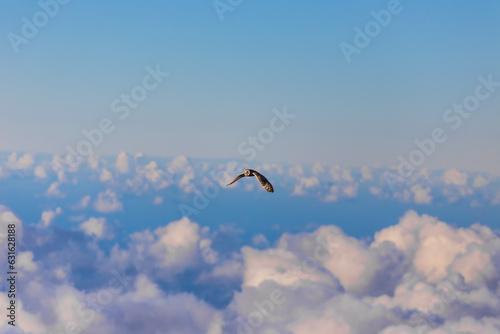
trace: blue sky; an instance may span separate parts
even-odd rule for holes
[[[443,112],[472,93],[480,75],[499,78],[498,4],[494,2],[466,3],[447,2],[435,4],[416,1],[399,3],[402,9],[369,45],[347,63],[338,44],[342,42],[353,43],[355,26],[362,27],[373,19],[369,12],[387,9],[387,2],[311,3],[307,2],[266,4],[244,2],[225,14],[221,22],[211,3],[195,1],[152,3],[139,7],[132,2],[73,1],[61,6],[57,14],[16,54],[9,43],[8,32],[21,33],[23,15],[30,18],[41,8],[35,3],[2,2],[2,12],[7,14],[0,25],[0,33],[5,36],[0,45],[3,78],[0,83],[5,98],[2,102],[0,149],[36,152],[63,153],[66,145],[77,145],[82,129],[89,129],[110,113],[110,102],[141,82],[145,67],[159,64],[171,76],[141,104],[134,114],[95,150],[100,154],[116,154],[123,150],[161,156],[176,156],[237,158],[236,145],[268,121],[271,109],[286,106],[300,115],[300,120],[261,156],[265,160],[297,162],[321,161],[355,166],[396,164],[398,155],[412,151],[414,139],[428,136],[433,128],[441,125]],[[499,168],[495,145],[500,139],[497,131],[499,94],[493,94],[426,164],[430,167],[455,167],[493,172]]]

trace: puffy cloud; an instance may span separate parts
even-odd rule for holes
[[[17,158],[17,154],[18,153],[14,152],[8,156],[8,159],[5,165],[8,169],[15,170],[23,170],[27,169],[33,165],[34,161],[34,159],[32,155],[27,153],[18,159]]]
[[[46,192],[45,191],[46,196],[53,197],[63,197],[65,196],[59,189],[60,182],[56,181],[51,184],[50,185]]]
[[[47,174],[43,166],[37,166],[34,171],[34,173],[35,177],[41,179],[45,179],[47,178]]]
[[[301,195],[305,194],[305,189],[308,189],[316,187],[320,184],[318,178],[314,177],[302,177],[299,184],[295,186],[293,193],[293,194],[297,195]]]
[[[345,181],[350,182],[354,181],[353,176],[352,178],[351,171],[348,169],[346,169],[342,171],[342,179]]]
[[[500,333],[500,291],[497,286],[500,275],[500,239],[497,232],[478,224],[465,228],[456,228],[432,217],[409,211],[397,223],[376,233],[372,242],[347,236],[338,228],[332,225],[321,226],[313,232],[281,235],[273,248],[261,250],[246,246],[234,253],[225,254],[217,248],[220,240],[210,237],[209,230],[186,218],[172,222],[153,231],[146,230],[132,234],[125,248],[115,245],[109,253],[93,240],[84,239],[90,248],[78,249],[77,240],[62,244],[62,249],[41,250],[33,241],[33,231],[28,231],[24,250],[18,254],[18,267],[26,282],[17,299],[22,313],[17,328],[20,333],[64,332],[65,326],[74,324],[82,333],[132,333],[139,328],[145,332],[222,334],[227,333],[370,333]],[[105,219],[90,218],[72,233],[94,235],[98,238],[105,235]],[[226,304],[215,307],[201,300],[214,291],[218,295],[233,293]],[[7,222],[15,222],[20,231],[23,223],[7,208],[0,206],[0,227]],[[8,299],[0,293],[0,307],[7,307]],[[191,279],[194,285],[186,289],[201,293],[186,293],[183,288]],[[91,286],[84,285],[92,279],[94,266],[98,277]],[[113,268],[127,268],[127,275],[115,273]],[[77,281],[85,267],[85,282]],[[0,232],[0,246],[4,247],[5,237]],[[2,322],[0,331],[6,331],[6,325]],[[67,255],[75,246],[78,252]],[[75,259],[70,265],[66,259]]]
[[[113,179],[113,177],[110,171],[109,171],[105,168],[104,167],[101,171],[99,178],[101,182],[104,182],[109,181]]]
[[[312,173],[315,175],[322,174],[325,170],[325,169],[322,163],[317,162],[313,165],[312,169]]]
[[[22,234],[22,230],[23,226],[21,221],[7,206],[0,205],[0,225],[1,229],[0,236],[0,245],[3,247],[7,245],[7,233],[4,232],[8,230],[10,223],[15,225],[17,239],[19,240]]]
[[[293,178],[300,179],[301,179],[304,173],[303,169],[300,165],[296,165],[290,168],[289,169],[289,176]]]
[[[121,173],[124,174],[129,172],[129,160],[127,155],[126,152],[122,152],[120,153],[119,153],[116,160],[115,165],[116,170]]]
[[[269,242],[265,236],[266,235],[260,234],[256,234],[252,239],[252,243],[257,246],[264,245],[268,245],[269,243]]]
[[[159,205],[162,204],[164,200],[163,201],[163,197],[159,196],[156,196],[153,201],[154,206],[155,205]]]
[[[182,189],[186,192],[190,192],[194,187],[191,183],[195,176],[194,170],[185,156],[178,156],[169,163],[168,166],[167,171],[174,176],[173,178]]]
[[[329,192],[325,197],[325,201],[331,202],[335,202],[338,201],[339,197],[340,190],[339,186],[335,185],[333,185],[332,187],[331,185]]]
[[[137,175],[144,178],[153,185],[155,189],[162,189],[168,186],[169,182],[166,175],[162,170],[158,168],[158,165],[156,161],[152,161],[144,167],[137,167]]]
[[[175,158],[168,164],[169,165],[167,169],[169,173],[174,174],[179,173],[183,173],[189,165],[189,163],[188,159],[184,156],[179,156]]]
[[[34,256],[33,252],[29,251],[25,251],[27,252],[21,252],[18,254],[17,261],[17,266],[21,268],[26,271],[31,272],[37,270],[37,265],[33,260]]]
[[[361,168],[362,180],[371,180],[373,179],[373,175],[371,171],[367,166],[364,166]]]
[[[467,184],[467,180],[468,176],[465,172],[461,173],[456,169],[452,169],[445,171],[443,175],[443,180],[445,184],[451,184],[459,186],[463,186]]]
[[[91,152],[88,157],[87,161],[88,165],[90,168],[95,170],[98,169],[99,163],[99,157],[93,152],[95,151],[91,151]]]
[[[80,201],[73,205],[71,207],[72,210],[82,210],[88,207],[88,206],[90,202],[90,196],[84,196]]]
[[[7,177],[8,175],[8,174],[4,169],[4,167],[0,165],[0,179],[3,178]]]
[[[123,204],[118,200],[116,192],[108,189],[104,192],[100,192],[97,197],[97,198],[94,202],[94,207],[98,212],[107,213],[123,210]]]
[[[489,184],[490,181],[489,181],[481,175],[479,175],[474,179],[473,183],[473,187],[478,188],[483,187]]]
[[[106,228],[105,223],[106,225],[106,219],[104,218],[99,218],[91,217],[91,218],[79,225],[79,227],[85,234],[89,236],[93,235],[98,238],[102,238],[105,236]]]
[[[335,333],[342,334],[352,334],[351,327],[340,318],[333,310],[329,310],[325,314],[318,318],[309,319],[304,322],[294,326],[294,334],[308,334],[312,333],[323,334]]]
[[[324,199],[325,201],[329,202],[333,202],[337,201],[341,198],[351,198],[356,196],[357,195],[358,185],[356,182],[355,184],[341,185],[334,185],[330,187],[329,191],[326,195]]]
[[[430,196],[430,189],[428,188],[424,188],[420,185],[418,184],[411,187],[411,191],[413,194],[415,203],[420,204],[428,204],[432,201],[432,196]]]
[[[117,249],[113,249],[111,262],[120,264],[120,266],[125,266],[130,263],[142,270],[153,271],[159,276],[168,278],[189,268],[203,263],[208,264],[212,264],[216,262],[218,258],[218,253],[211,248],[212,242],[209,238],[203,238],[204,231],[200,231],[199,225],[185,217],[180,220],[170,223],[165,226],[157,228],[154,232],[147,230],[135,233],[130,236],[131,241],[128,245],[128,249],[121,250]]]
[[[52,222],[55,218],[57,216],[62,213],[62,211],[60,207],[57,207],[55,211],[51,210],[43,211],[41,217],[41,219],[38,225],[39,228],[47,228]]]

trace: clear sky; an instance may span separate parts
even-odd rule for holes
[[[500,138],[500,88],[493,92],[456,131],[443,121],[445,111],[474,93],[480,76],[492,74],[493,80],[500,81],[500,3],[496,1],[400,1],[398,14],[392,14],[391,21],[348,63],[340,47],[342,42],[354,45],[355,27],[361,28],[374,19],[370,12],[388,9],[388,1],[275,1],[244,1],[220,18],[211,1],[155,1],[138,3],[134,1],[74,1],[64,5],[15,52],[8,34],[21,35],[25,16],[31,23],[41,8],[37,2],[0,1],[0,65],[2,98],[0,104],[0,150],[34,152],[64,153],[67,145],[75,146],[84,138],[80,131],[97,127],[101,119],[109,117],[117,127],[94,149],[99,155],[115,154],[121,151],[171,157],[182,154],[191,157],[242,158],[237,146],[250,135],[256,135],[271,122],[273,108],[284,109],[298,115],[285,130],[275,135],[274,141],[258,156],[259,160],[338,163],[350,166],[395,165],[399,155],[408,156],[415,148],[414,139],[428,138],[435,127],[447,130],[448,138],[426,162],[426,166],[495,172],[500,170],[499,146]],[[142,82],[147,66],[171,73],[124,121],[111,111],[112,102]]]

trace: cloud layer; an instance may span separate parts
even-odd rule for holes
[[[0,210],[0,227],[6,231],[6,225],[15,222],[21,251],[18,255],[19,278],[26,283],[19,287],[17,328],[13,329],[4,322],[0,326],[2,333],[62,333],[74,331],[85,333],[134,333],[138,330],[151,333],[294,333],[390,333],[500,333],[500,236],[485,225],[474,224],[467,228],[456,228],[434,217],[409,211],[396,224],[378,231],[370,241],[353,238],[334,225],[320,226],[308,233],[284,234],[271,246],[263,235],[255,237],[254,246],[245,246],[236,252],[218,252],[218,231],[212,231],[187,218],[168,223],[152,231],[148,229],[131,234],[126,245],[114,245],[108,253],[100,241],[107,233],[107,219],[93,217],[83,222],[74,232],[48,232],[51,228],[50,222],[58,211],[46,211],[41,221],[45,229],[24,224],[9,208],[2,206]],[[221,308],[206,302],[203,296],[214,291],[232,296],[227,304]],[[7,307],[8,300],[4,288],[0,298],[0,307]],[[52,245],[62,237],[68,240],[56,249]],[[5,236],[0,235],[0,246],[6,247]],[[194,289],[184,289],[188,280]]]

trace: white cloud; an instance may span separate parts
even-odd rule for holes
[[[348,169],[346,169],[342,171],[342,179],[347,182],[351,182],[354,181],[353,176],[352,178],[351,171]]]
[[[73,205],[71,207],[72,210],[82,210],[88,207],[88,206],[90,202],[90,196],[84,196],[80,201]]]
[[[44,211],[42,212],[41,219],[38,225],[39,228],[46,228],[52,223],[56,216],[61,215],[62,211],[60,207],[57,207],[55,211],[51,210]]]
[[[93,152],[95,151],[91,151],[91,152],[88,157],[87,162],[90,168],[95,170],[98,169],[99,163],[99,157]]]
[[[352,198],[356,196],[357,195],[358,185],[356,182],[355,184],[339,185],[334,185],[330,187],[329,191],[324,198],[325,201],[330,202],[335,202],[339,200],[341,198]]]
[[[135,327],[146,333],[159,331],[169,334],[209,334],[238,333],[238,327],[248,326],[255,333],[270,334],[293,333],[345,333],[356,334],[373,333],[396,334],[500,333],[500,294],[498,289],[500,244],[499,233],[479,224],[464,228],[457,228],[432,217],[409,211],[397,223],[376,233],[373,241],[349,237],[334,225],[325,225],[310,233],[283,234],[272,249],[260,250],[247,246],[230,253],[217,252],[213,249],[224,245],[225,241],[210,237],[209,230],[186,218],[156,229],[132,233],[124,249],[114,245],[110,254],[99,243],[87,241],[79,245],[76,238],[48,252],[25,240],[23,251],[18,254],[18,265],[26,283],[16,297],[22,313],[17,327],[20,333],[60,333],[68,323],[75,322],[83,333],[107,334],[130,333]],[[216,295],[227,296],[228,305],[215,308],[190,293],[179,292],[191,279],[202,297]],[[79,227],[87,234],[99,238],[106,235],[105,218],[91,218]],[[22,223],[9,209],[0,206],[0,227],[12,222],[22,232]],[[116,268],[128,268],[131,278],[120,281],[110,272]],[[8,298],[0,294],[0,307],[7,307]],[[280,303],[271,302],[275,292],[280,292]],[[6,247],[4,235],[0,233],[0,246]],[[90,268],[84,277],[80,275],[81,268]],[[5,322],[0,325],[0,332],[6,332]],[[98,312],[90,306],[91,301],[98,307]],[[411,319],[421,317],[416,325]],[[5,257],[0,263],[4,267]]]
[[[269,243],[269,242],[265,236],[264,234],[256,234],[252,239],[252,243],[256,246],[264,245],[268,245]]]
[[[17,158],[17,154],[18,153],[14,152],[8,156],[8,160],[5,165],[8,169],[15,170],[23,170],[27,169],[33,165],[34,161],[34,159],[32,155],[27,153],[18,159]]]
[[[289,169],[289,176],[293,177],[291,178],[301,179],[304,173],[303,169],[300,165],[296,165],[290,168]]]
[[[34,173],[35,177],[41,179],[45,179],[47,178],[47,174],[45,170],[42,166],[37,166],[34,171]]]
[[[179,156],[174,159],[168,164],[167,170],[172,176],[173,174],[173,179],[177,182],[178,186],[183,189],[183,191],[187,193],[193,190],[194,186],[190,181],[194,180],[195,174],[193,167],[190,164],[188,160],[185,156]]]
[[[153,201],[154,206],[155,205],[159,205],[163,203],[163,197],[159,196],[156,196]]]
[[[428,204],[432,201],[432,196],[430,196],[430,189],[428,188],[424,188],[420,185],[418,184],[413,186],[412,186],[410,190],[414,195],[414,199],[415,203],[420,204]]]
[[[325,197],[325,201],[330,202],[334,202],[338,201],[339,197],[340,188],[336,185],[334,185],[330,187],[329,192]]]
[[[102,168],[99,178],[101,182],[104,182],[109,181],[113,179],[113,177],[110,171],[109,172],[106,168]]]
[[[123,204],[118,200],[117,195],[114,191],[108,189],[104,192],[100,192],[97,197],[97,198],[94,202],[94,207],[98,212],[107,213],[123,210]]]
[[[56,181],[51,184],[45,193],[47,196],[52,197],[63,197],[65,196],[59,189],[60,182]]]
[[[106,230],[106,219],[104,218],[99,218],[91,217],[91,218],[79,225],[80,229],[87,235],[89,236],[93,235],[97,237],[98,238],[103,238],[105,234]]]
[[[315,176],[316,175],[324,173],[325,169],[322,163],[317,162],[313,165],[312,172]]]
[[[318,186],[319,182],[318,178],[313,176],[314,177],[304,177],[300,178],[300,184],[296,185],[294,189],[293,194],[297,195],[301,195],[305,194],[306,190],[306,189],[310,189]]]
[[[37,269],[37,265],[33,260],[34,256],[33,252],[29,251],[25,251],[27,252],[21,252],[18,254],[17,261],[17,266],[29,272],[36,271]]]
[[[461,173],[456,169],[451,169],[444,172],[443,176],[443,180],[445,184],[453,184],[459,186],[463,186],[467,184],[467,180],[468,176],[465,172]]]
[[[362,180],[369,180],[373,179],[373,175],[371,171],[367,166],[364,166],[361,168]]]
[[[128,173],[129,171],[129,160],[127,155],[126,152],[122,152],[118,154],[115,165],[117,171],[123,174]]]
[[[4,169],[4,167],[0,165],[0,180],[1,178],[5,178],[9,175],[8,174]]]
[[[184,156],[179,156],[175,158],[168,164],[169,165],[167,169],[169,173],[174,174],[179,173],[183,173],[185,170],[189,165],[188,159]]]
[[[356,196],[357,194],[358,185],[357,183],[355,184],[351,184],[344,186],[343,191],[343,192],[346,196],[351,198]]]
[[[481,175],[479,175],[474,179],[473,186],[473,187],[477,188],[486,186],[487,185],[491,182],[489,181]]]

